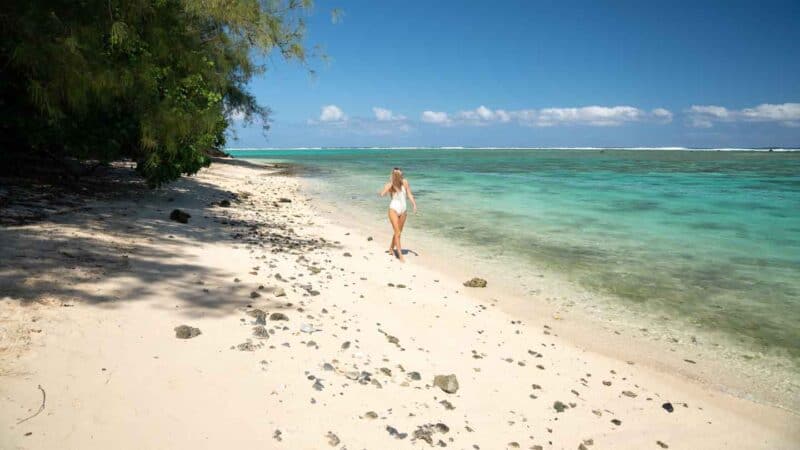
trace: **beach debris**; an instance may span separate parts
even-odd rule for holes
[[[278,441],[282,441],[282,436],[281,438],[282,432],[278,429],[276,429],[273,435],[273,438]]]
[[[438,387],[444,391],[444,392],[452,394],[457,392],[459,388],[459,384],[456,375],[452,374],[448,375],[436,375],[434,378],[433,385]]]
[[[484,279],[476,277],[473,278],[463,283],[464,286],[466,287],[481,288],[485,288],[487,285],[487,281]]]
[[[399,432],[396,428],[386,425],[386,429],[389,434],[397,439],[404,439],[409,435],[406,433]]]
[[[662,408],[669,413],[671,413],[674,411],[674,407],[673,406],[670,402],[667,402],[662,404]]]
[[[191,215],[179,209],[174,209],[171,213],[169,217],[172,220],[181,223],[185,224],[188,223],[188,219],[192,216]]]
[[[176,334],[176,338],[183,339],[188,339],[193,338],[202,334],[201,330],[199,328],[193,327],[186,325],[181,325],[174,328]]]
[[[320,331],[322,330],[316,328],[311,324],[306,323],[301,326],[300,331],[305,333],[309,333],[310,334],[316,331]]]
[[[240,351],[245,351],[252,352],[256,350],[256,346],[248,339],[247,341],[238,345],[237,348]]]
[[[46,392],[41,385],[36,386],[42,394],[42,398],[40,406],[37,411],[33,414],[27,417],[17,421],[17,426],[37,416],[45,409],[46,403]],[[27,433],[26,436],[28,436],[32,433]]]
[[[286,315],[282,313],[276,312],[277,313],[272,313],[268,318],[272,321],[288,321],[289,319]]]
[[[247,314],[256,319],[256,324],[259,325],[265,325],[266,323],[266,312],[260,309],[255,309],[248,311]]]
[[[333,432],[329,431],[326,435],[329,445],[334,446],[334,447],[339,445],[340,441],[339,437],[335,434]]]
[[[567,405],[560,401],[555,401],[553,405],[553,407],[556,411],[558,413],[565,411],[568,407]]]
[[[413,433],[412,441],[422,440],[432,446],[434,445],[433,439],[435,433],[440,433],[444,434],[449,432],[449,427],[442,423],[438,423],[434,424],[425,424],[417,427],[417,428]]]
[[[262,325],[258,325],[258,326],[253,327],[253,336],[254,336],[258,338],[267,338],[269,337],[269,333],[267,329]]]

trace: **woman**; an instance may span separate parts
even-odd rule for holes
[[[391,193],[392,199],[389,205],[388,216],[393,229],[393,237],[390,244],[389,253],[397,257],[401,262],[405,262],[401,246],[400,238],[407,216],[406,196],[410,199],[415,214],[417,211],[417,206],[408,181],[403,177],[403,173],[401,169],[395,167],[392,171],[390,177],[390,181],[383,188],[380,194],[381,197]]]

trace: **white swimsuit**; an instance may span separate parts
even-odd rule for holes
[[[389,208],[394,210],[399,216],[405,213],[407,209],[406,198],[406,191],[403,185],[400,192],[394,192],[392,195],[392,199],[390,203]]]

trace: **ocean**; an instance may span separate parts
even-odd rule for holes
[[[732,359],[771,361],[794,375],[800,372],[800,152],[647,150],[622,149],[350,149],[230,150],[236,158],[294,164],[301,175],[315,182],[315,193],[348,213],[357,214],[379,223],[386,220],[387,199],[375,195],[387,180],[391,167],[402,167],[420,206],[420,215],[410,218],[409,225],[429,237],[440,239],[474,257],[478,266],[498,268],[533,291],[541,272],[555,273],[585,292],[598,294],[588,301],[602,302],[608,311],[661,323],[663,331],[676,340],[695,340],[702,335]]]

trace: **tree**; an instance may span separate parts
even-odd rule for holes
[[[274,52],[289,60],[306,61],[304,17],[311,11],[310,0],[11,0],[0,5],[0,162],[5,167],[21,167],[46,160],[59,165],[70,159],[102,163],[129,157],[137,163],[137,171],[153,186],[193,173],[210,163],[207,151],[224,147],[225,133],[233,114],[268,128],[270,110],[259,104],[246,87],[248,80],[266,70],[257,61]]]

